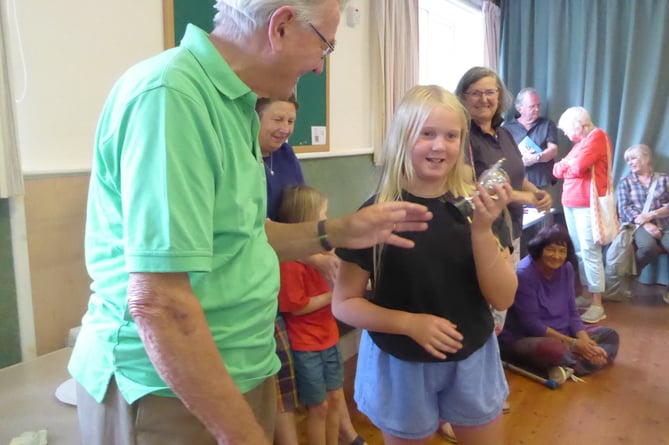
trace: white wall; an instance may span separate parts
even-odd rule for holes
[[[8,36],[12,90],[17,103],[15,109],[23,171],[27,174],[64,173],[90,170],[93,142],[98,118],[105,98],[116,79],[131,65],[163,50],[162,0],[47,0],[2,0],[2,14]],[[330,149],[335,154],[371,152],[369,73],[369,6],[366,0],[354,0],[350,3],[361,10],[361,23],[354,27],[348,27],[344,14],[337,36],[337,50],[332,56],[330,76]],[[14,2],[16,6],[16,24],[13,19]],[[25,71],[21,56],[25,57]]]
[[[336,51],[331,55],[332,59],[330,71],[330,120],[331,124],[330,135],[331,142],[330,147],[332,152],[337,153],[348,151],[365,151],[372,152],[371,117],[371,93],[370,78],[371,66],[370,53],[369,0],[353,0],[349,2],[349,7],[355,7],[360,10],[361,18],[360,23],[354,27],[347,26],[346,12],[342,16],[338,32],[336,37],[337,41]]]

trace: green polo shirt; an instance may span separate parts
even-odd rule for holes
[[[259,123],[255,110],[256,95],[236,75],[201,30],[190,25],[180,46],[138,64],[125,73],[113,89],[103,109],[96,137],[94,161],[90,184],[86,228],[86,262],[92,281],[92,294],[69,366],[70,373],[98,402],[102,400],[112,375],[129,404],[147,394],[174,396],[157,373],[147,355],[127,306],[127,287],[129,272],[187,272],[194,292],[203,307],[211,332],[230,374],[242,392],[247,392],[279,369],[273,334],[279,284],[278,260],[267,239],[264,228],[266,205],[265,174],[257,138]]]

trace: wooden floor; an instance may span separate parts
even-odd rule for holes
[[[661,303],[658,297],[661,288],[640,287],[634,300],[623,303],[605,303],[607,318],[602,324],[616,329],[622,339],[617,361],[613,366],[585,379],[586,383],[567,382],[560,389],[552,390],[507,370],[507,377],[511,391],[509,399],[512,411],[504,416],[506,445],[560,445],[669,445],[669,305]],[[384,444],[381,433],[355,407],[352,388],[355,375],[355,357],[346,362],[345,391],[354,426],[370,445]],[[429,444],[443,444],[447,443],[435,435]],[[306,445],[303,434],[301,434],[301,445]],[[303,428],[303,419],[298,427]]]

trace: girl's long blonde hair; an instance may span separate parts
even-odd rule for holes
[[[415,174],[412,162],[412,152],[425,122],[433,110],[439,105],[452,112],[460,118],[460,149],[455,165],[444,180],[445,189],[455,197],[470,197],[475,191],[472,169],[465,162],[465,148],[468,140],[470,121],[469,114],[457,96],[437,85],[419,85],[409,89],[398,105],[388,128],[384,144],[384,164],[375,199],[376,203],[402,200],[402,187],[412,182]],[[377,279],[383,244],[374,248],[374,275]]]

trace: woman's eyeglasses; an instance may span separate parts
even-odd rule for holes
[[[499,91],[498,89],[490,89],[488,90],[476,90],[469,92],[465,92],[465,94],[476,99],[481,99],[482,97],[489,98],[493,97],[497,95]]]

